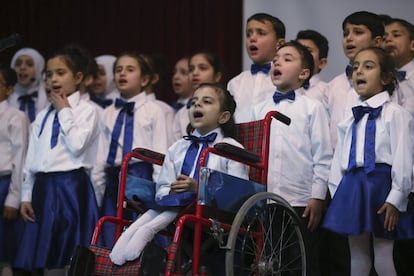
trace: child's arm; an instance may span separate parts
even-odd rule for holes
[[[21,184],[23,180],[23,167],[26,154],[27,147],[28,141],[28,121],[26,116],[22,113],[18,113],[18,115],[14,116],[8,123],[10,127],[10,136],[13,141],[11,141],[12,149],[11,148],[12,158],[12,167],[11,182],[9,188],[8,194],[5,200],[4,205],[3,217],[8,220],[16,218],[17,216],[20,203],[21,191]]]

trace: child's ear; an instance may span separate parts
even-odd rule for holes
[[[148,75],[142,75],[141,78],[141,87],[147,87],[150,81],[150,76]]]
[[[219,83],[222,77],[222,73],[221,72],[217,72],[214,77],[214,81],[218,83]]]
[[[410,45],[409,49],[410,49],[412,54],[414,54],[414,40],[410,40]]]
[[[276,43],[275,47],[276,45],[276,50],[281,46],[284,44],[285,44],[285,39],[284,38],[280,38],[276,40],[278,41]]]
[[[326,68],[326,66],[328,62],[327,58],[320,58],[319,61],[319,65],[318,67],[319,71],[323,69],[325,66]],[[315,73],[316,75],[316,72]]]
[[[153,74],[152,78],[151,79],[151,84],[153,85],[159,82],[160,78],[159,74]]]
[[[77,72],[74,77],[75,78],[75,82],[77,86],[78,85],[83,81],[84,75],[82,72]]]
[[[11,94],[12,94],[14,89],[13,85],[10,85],[6,87],[6,89],[5,93],[8,98]]]
[[[221,113],[218,121],[220,125],[227,123],[230,119],[231,117],[231,113],[229,111],[225,111]]]
[[[380,47],[382,45],[383,41],[384,38],[381,36],[376,36],[373,40],[373,46],[377,46]]]
[[[300,72],[299,79],[303,81],[304,81],[309,78],[310,74],[310,69],[302,69],[301,74]]]

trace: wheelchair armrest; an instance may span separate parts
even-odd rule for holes
[[[251,163],[256,163],[261,161],[261,160],[260,156],[239,147],[226,143],[218,143],[214,145],[214,148],[228,154],[235,156],[239,158],[247,161]]]
[[[162,164],[164,160],[165,156],[164,154],[157,152],[144,148],[137,148],[133,149],[133,152],[140,154],[142,157],[150,159],[157,161],[157,163]],[[148,160],[143,160],[146,161]]]

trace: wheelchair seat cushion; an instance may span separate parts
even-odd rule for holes
[[[156,200],[157,205],[161,207],[167,207],[182,206],[186,206],[190,204],[195,200],[196,196],[197,195],[193,192],[188,191],[186,192],[174,194],[169,194],[161,198]]]

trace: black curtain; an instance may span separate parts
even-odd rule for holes
[[[22,47],[31,47],[36,49],[45,56],[69,43],[76,43],[85,47],[95,56],[103,54],[109,54],[116,55],[125,50],[137,50],[144,53],[157,53],[163,55],[165,62],[163,80],[158,97],[168,102],[172,101],[175,97],[171,87],[171,74],[175,61],[179,58],[199,50],[208,50],[217,54],[222,60],[226,68],[223,84],[242,70],[242,39],[244,23],[242,17],[242,0],[150,0],[146,1],[136,0],[74,0],[70,1],[42,0],[13,0],[2,3],[0,19],[0,39],[14,33],[21,34],[22,42],[15,46],[2,51],[0,55],[0,62],[9,64],[13,53]]]

